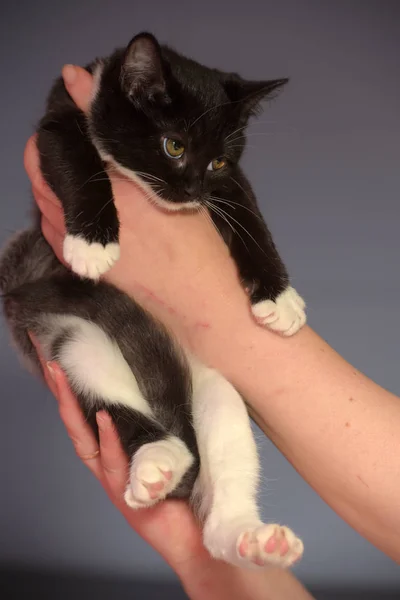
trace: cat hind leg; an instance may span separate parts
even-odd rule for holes
[[[276,524],[264,524],[260,517],[256,499],[259,474],[259,465],[256,447],[245,404],[233,386],[218,373],[198,364],[193,370],[194,376],[193,415],[200,456],[200,474],[195,486],[193,502],[204,522],[203,542],[213,557],[235,565],[249,567],[266,567],[271,565],[288,567],[298,560],[303,552],[303,543],[289,528]]]
[[[194,458],[184,442],[176,436],[168,434],[155,417],[151,407],[141,393],[135,377],[116,342],[109,337],[99,326],[82,318],[71,315],[45,315],[40,318],[41,325],[38,329],[38,337],[48,360],[56,360],[66,374],[72,389],[79,399],[84,412],[89,415],[103,408],[111,414],[124,448],[131,459],[127,486],[124,497],[127,504],[133,508],[141,508],[152,505],[175,491],[194,462]]]

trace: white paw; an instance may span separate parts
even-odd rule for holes
[[[245,567],[262,567],[275,566],[286,568],[292,565],[302,557],[304,547],[302,542],[289,528],[275,524],[263,524],[249,525],[244,522],[242,526],[235,521],[231,523],[221,524],[207,533],[206,528],[204,542],[211,555],[232,564]]]
[[[272,565],[282,567],[289,567],[295,562],[301,558],[304,548],[302,541],[296,537],[292,530],[286,527],[275,524],[265,524],[255,529],[243,532],[238,539],[236,547],[238,555],[243,561],[254,564],[261,567]]]
[[[289,287],[277,297],[275,301],[269,300],[263,300],[252,306],[252,312],[258,322],[274,331],[279,332],[286,336],[290,336],[296,333],[306,322],[305,303],[302,298],[293,287]]]
[[[99,243],[89,243],[85,241],[83,237],[77,236],[67,235],[64,241],[63,252],[64,259],[71,267],[73,271],[80,276],[96,280],[103,274],[110,269],[119,258],[120,254],[119,243],[110,243],[105,246]]]
[[[183,476],[191,465],[194,459],[184,443],[178,438],[172,436],[168,439],[143,445],[136,453],[133,458],[130,470],[130,480],[124,495],[125,502],[132,508],[136,509],[150,506],[163,499],[176,488]]]

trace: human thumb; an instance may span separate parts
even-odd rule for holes
[[[93,83],[93,77],[88,71],[78,66],[68,64],[63,67],[62,74],[65,86],[68,92],[76,104],[83,112],[87,112],[89,108],[92,95]]]

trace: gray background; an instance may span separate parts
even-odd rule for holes
[[[30,188],[21,163],[24,145],[42,111],[47,89],[66,61],[82,64],[125,43],[141,29],[147,29],[199,61],[255,78],[291,76],[291,84],[252,127],[245,165],[281,251],[299,289],[308,300],[310,324],[347,359],[392,392],[399,393],[399,285],[400,97],[399,70],[400,42],[400,3],[387,1],[285,1],[243,2],[238,9],[231,0],[180,2],[172,0],[35,2],[2,2],[0,11],[1,83],[0,105],[1,163],[0,242],[26,222]],[[156,554],[130,530],[95,481],[76,458],[59,418],[55,401],[43,387],[22,370],[10,346],[1,322],[0,375],[2,398],[0,425],[1,455],[1,562],[8,564],[55,568],[114,575],[171,578],[173,574]],[[271,444],[257,431],[265,475],[262,498],[265,518],[288,523],[305,539],[306,554],[296,572],[303,581],[313,584],[400,587],[400,568],[344,524],[315,494]]]

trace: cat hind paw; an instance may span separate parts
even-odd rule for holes
[[[124,495],[125,503],[133,509],[149,507],[162,500],[176,488],[191,465],[194,459],[184,442],[172,436],[166,439],[143,445],[136,453],[133,458],[130,470],[130,479]]]

